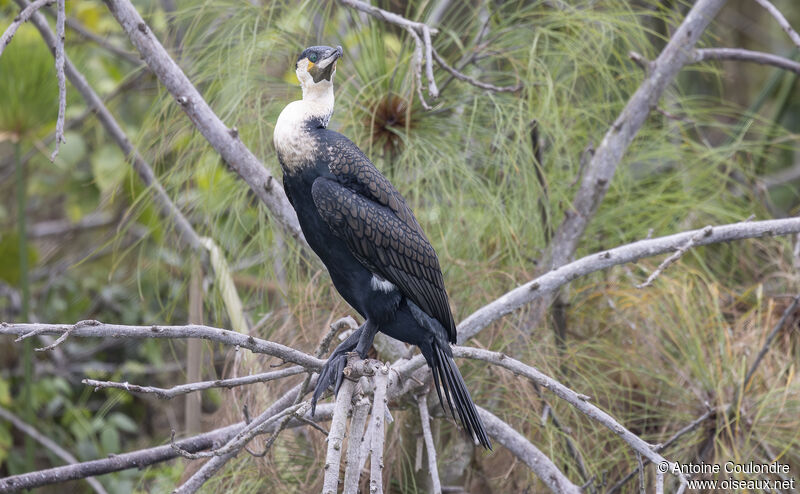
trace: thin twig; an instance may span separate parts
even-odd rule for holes
[[[788,58],[768,53],[736,48],[708,48],[704,49],[697,49],[692,52],[691,60],[694,64],[710,60],[730,60],[750,62],[765,65],[769,65],[800,74],[800,63]]]
[[[75,464],[79,463],[75,457],[52,440],[4,408],[0,407],[0,417],[13,424],[16,428],[32,438],[64,461],[69,464]],[[86,477],[85,479],[98,494],[107,494],[107,492],[97,479],[93,477]]]
[[[64,123],[66,107],[66,88],[65,65],[65,0],[57,0],[57,12],[56,29],[57,39],[55,49],[55,65],[57,77],[59,94],[59,107],[56,125],[55,140],[55,147],[49,161],[53,162],[58,154],[61,143],[65,142],[64,133]]]
[[[497,92],[515,92],[519,91],[524,87],[523,84],[519,84],[510,86],[498,86],[480,81],[460,72],[448,64],[438,53],[435,49],[432,52],[434,60],[444,69],[457,79],[482,89]]]
[[[29,19],[38,10],[47,5],[53,4],[56,0],[37,0],[24,6],[19,14],[16,16],[0,38],[0,56],[11,41],[13,37],[21,25]]]
[[[655,271],[653,271],[644,283],[635,285],[639,289],[651,286],[653,281],[668,267],[675,262],[681,257],[703,237],[710,236],[713,232],[712,226],[706,226],[701,232],[691,238],[682,246],[677,249],[676,252],[664,260]]]
[[[122,389],[130,392],[148,394],[154,394],[161,399],[171,399],[177,396],[213,388],[231,388],[239,386],[270,381],[306,372],[305,368],[301,366],[295,366],[275,371],[256,374],[235,378],[189,383],[175,386],[171,388],[162,388],[150,386],[141,386],[124,382],[102,381],[91,379],[82,379],[83,384],[94,387],[96,391],[107,388]]]
[[[156,178],[152,169],[135,148],[116,120],[82,75],[65,55],[64,59],[66,76],[82,96],[89,108],[94,112],[106,131],[131,162],[134,169],[153,195],[155,201],[162,215],[170,220],[174,225],[180,241],[184,242],[193,249],[199,249],[201,245],[200,238],[186,218],[169,197],[163,187]],[[57,43],[57,39],[44,16],[37,12],[32,15],[31,22],[36,26],[45,42],[55,56],[54,48]],[[29,5],[23,0],[16,0],[19,5]]]
[[[639,477],[639,490],[640,494],[646,494],[645,485],[644,467],[641,454],[638,452],[636,452],[636,456],[638,465]]]
[[[784,30],[795,45],[800,49],[800,36],[791,26],[788,21],[778,9],[768,0],[754,0],[758,3],[770,13],[776,20],[783,30]]]
[[[431,490],[435,494],[441,494],[442,490],[441,483],[439,478],[435,447],[431,431],[430,422],[431,419],[428,411],[427,398],[425,394],[420,394],[417,398],[417,402],[419,410],[421,424],[428,462],[428,467],[431,478],[432,486]]]

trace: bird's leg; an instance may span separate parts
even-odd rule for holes
[[[360,342],[367,323],[352,332],[346,339],[335,348],[321,370],[319,376],[311,401],[312,417],[315,411],[316,403],[321,396],[330,386],[334,385],[334,395],[336,395],[342,382],[343,374],[342,372],[347,364],[347,353],[352,351]]]
[[[367,354],[372,345],[378,330],[377,324],[368,319],[362,326],[363,331],[359,339],[355,350],[363,360],[367,358]]]

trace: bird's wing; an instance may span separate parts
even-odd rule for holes
[[[339,183],[389,209],[404,223],[424,238],[425,234],[404,199],[387,178],[383,176],[380,172],[354,143],[344,136],[332,131],[326,131],[326,142],[329,160],[329,170],[336,178]]]
[[[416,224],[410,225],[395,213],[393,209],[355,191],[343,184],[329,178],[320,177],[315,180],[312,187],[312,196],[318,212],[335,234],[343,239],[354,256],[369,270],[394,284],[401,292],[429,315],[440,322],[447,332],[450,341],[456,342],[456,329],[450,310],[439,263],[435,251]]]

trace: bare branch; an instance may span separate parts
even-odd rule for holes
[[[82,75],[74,66],[66,55],[64,59],[66,76],[83,97],[88,107],[96,113],[98,119],[106,131],[112,138],[131,162],[134,169],[143,181],[150,189],[157,205],[164,216],[172,221],[178,233],[179,239],[194,249],[198,249],[201,245],[199,237],[185,217],[169,197],[161,185],[156,179],[153,170],[133,146],[120,126]],[[37,27],[45,42],[52,51],[57,43],[56,38],[43,15],[37,12],[31,18],[32,23]],[[19,5],[28,5],[24,0],[16,0]]]
[[[175,458],[177,455],[169,444],[118,455],[114,455],[107,458],[17,475],[0,479],[0,492],[14,492],[46,485],[84,478],[132,468],[143,468],[149,465]],[[176,442],[179,447],[186,451],[199,451],[223,442],[243,427],[245,423],[238,423]]]
[[[355,382],[349,379],[344,379],[337,395],[333,416],[327,441],[327,451],[324,466],[323,494],[336,494],[338,491],[341,452],[347,425],[347,419],[352,407],[352,399],[355,386]]]
[[[429,27],[423,23],[415,22],[393,13],[373,6],[367,3],[357,0],[338,0],[343,5],[364,12],[383,21],[408,29],[421,33],[423,29],[429,29],[431,34],[435,34],[439,31]]]
[[[558,267],[568,262],[573,255],[580,239],[603,199],[613,177],[617,166],[652,109],[656,106],[662,94],[678,72],[689,61],[689,52],[726,0],[698,0],[653,64],[651,70],[606,134],[590,160],[578,191],[572,203],[572,207],[557,231],[549,252],[552,267]]]
[[[159,338],[179,339],[198,338],[247,349],[255,353],[265,354],[314,370],[320,370],[324,361],[284,345],[228,330],[201,325],[169,326],[136,326],[109,324],[93,321],[84,321],[75,325],[51,324],[18,324],[0,323],[0,334],[17,335],[22,339],[39,334],[60,335],[71,330],[71,337],[91,337],[140,339]]]
[[[526,377],[552,392],[569,403],[589,418],[603,425],[619,436],[624,441],[630,445],[632,449],[657,464],[668,461],[656,452],[652,446],[627,429],[605,412],[588,402],[589,397],[579,394],[553,379],[543,374],[534,368],[504,354],[476,348],[462,347],[453,347],[454,357],[469,358],[485,361],[508,369],[515,373]],[[686,481],[684,475],[676,473],[682,483]],[[680,472],[672,469],[675,463],[669,462],[670,471]]]
[[[751,62],[763,65],[769,65],[800,74],[800,63],[790,59],[769,53],[748,50],[735,48],[710,48],[706,49],[697,49],[692,52],[691,63],[697,63],[712,60],[731,60]]]
[[[32,15],[44,6],[54,3],[57,0],[37,0],[22,7],[22,11],[14,19],[0,38],[0,56],[11,41],[16,32],[23,23],[29,20]]]
[[[276,179],[240,139],[235,129],[228,128],[213,111],[181,69],[169,55],[139,14],[129,0],[108,0],[106,4],[146,63],[176,100],[196,127],[233,170],[242,177],[256,195],[269,209],[273,217],[288,233],[302,244],[306,244],[294,211],[289,203],[281,186]]]
[[[573,280],[599,270],[676,250],[691,238],[705,230],[699,229],[657,238],[644,240],[624,245],[602,252],[589,255],[553,270],[508,292],[492,302],[479,309],[462,321],[458,326],[459,342],[463,342],[474,336],[491,323],[538,298],[547,295]],[[697,246],[743,239],[767,236],[776,236],[800,233],[800,218],[791,218],[753,222],[743,222],[713,227],[712,233],[695,242]]]
[[[357,494],[357,491],[361,473],[362,466],[359,462],[359,452],[362,443],[365,439],[364,431],[369,409],[370,402],[368,398],[362,395],[355,401],[353,416],[351,420],[349,433],[347,454],[345,461],[346,468],[343,489],[343,494]]]
[[[417,398],[421,424],[428,462],[428,467],[431,477],[433,494],[441,494],[442,490],[441,483],[439,478],[435,447],[431,431],[430,424],[431,419],[428,411],[427,398],[425,394],[420,394]]]
[[[482,89],[497,92],[515,92],[519,91],[524,87],[523,84],[519,84],[511,86],[496,86],[492,84],[482,82],[464,74],[448,64],[438,53],[435,49],[432,53],[434,59],[439,65],[457,79]]]
[[[570,481],[555,465],[552,461],[522,435],[509,425],[490,412],[479,406],[475,406],[488,432],[492,438],[505,447],[515,456],[524,462],[554,493],[579,494],[582,490]]]
[[[391,12],[373,6],[358,0],[338,0],[343,5],[367,13],[381,20],[401,27],[408,31],[415,43],[415,50],[413,59],[418,96],[423,107],[428,110],[433,108],[425,101],[422,91],[422,80],[423,52],[426,75],[428,82],[428,94],[435,100],[439,95],[439,91],[435,82],[433,71],[433,60],[456,78],[480,88],[497,92],[514,92],[521,89],[523,85],[500,87],[479,81],[460,72],[448,64],[441,57],[432,46],[431,34],[435,34],[439,31],[423,23],[412,21]]]
[[[59,152],[60,144],[65,142],[64,133],[64,123],[66,107],[66,81],[64,68],[65,56],[65,0],[57,0],[57,18],[56,22],[57,40],[55,47],[55,65],[57,77],[59,93],[59,105],[55,135],[55,147],[50,157],[50,162],[54,161]]]
[[[118,47],[112,43],[90,30],[75,18],[66,17],[66,27],[70,29],[86,40],[90,41],[111,54],[115,57],[126,61],[135,67],[141,67],[147,70],[147,66],[143,64],[138,55],[124,49]],[[51,9],[45,9],[45,13],[51,13]]]
[[[270,381],[306,372],[305,368],[301,366],[295,366],[275,371],[256,374],[235,378],[198,382],[179,385],[167,389],[149,386],[141,386],[124,382],[100,381],[92,379],[81,380],[83,384],[94,387],[96,391],[107,388],[121,389],[132,393],[154,394],[161,399],[171,399],[177,396],[213,388],[231,388],[239,386]]]
[[[375,386],[371,421],[373,422],[372,433],[370,439],[370,452],[371,456],[370,463],[370,494],[383,494],[382,476],[383,470],[383,460],[385,433],[384,422],[388,410],[387,405],[387,391],[389,367],[385,364],[376,369],[373,381]]]
[[[800,36],[791,26],[787,20],[779,10],[768,0],[754,0],[758,3],[770,13],[776,20],[781,27],[787,34],[793,43],[800,49]]]
[[[687,252],[690,248],[694,246],[699,239],[712,233],[713,229],[711,226],[707,226],[699,233],[691,238],[682,246],[677,249],[676,252],[664,260],[649,276],[644,283],[635,286],[640,289],[651,286],[653,281],[668,267],[675,262]]]
[[[7,410],[0,406],[0,417],[10,422],[18,429],[38,442],[68,464],[77,464],[78,460],[71,454],[62,448],[52,440]],[[97,479],[90,477],[84,478],[98,494],[106,494],[107,492]]]

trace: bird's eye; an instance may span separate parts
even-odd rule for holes
[[[310,54],[308,58],[312,63],[316,63],[318,59],[318,58],[317,54]]]

